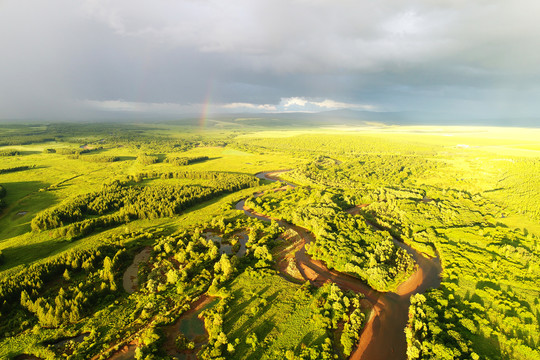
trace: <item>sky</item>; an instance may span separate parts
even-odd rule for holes
[[[540,2],[533,0],[417,0],[155,0],[151,1],[131,0],[0,0],[0,119],[81,119],[129,117],[151,114],[157,118],[206,112],[215,113],[321,111],[343,109],[384,112],[419,111],[444,114],[462,118],[540,117]]]

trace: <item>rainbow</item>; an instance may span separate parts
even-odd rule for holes
[[[208,87],[207,93],[202,108],[201,115],[199,119],[199,130],[202,131],[204,130],[206,126],[207,120],[208,111],[210,107],[212,89],[213,87],[211,82]]]

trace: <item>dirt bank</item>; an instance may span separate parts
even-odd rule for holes
[[[175,356],[182,355],[184,359],[196,359],[196,353],[200,350],[201,346],[208,341],[208,334],[204,326],[203,321],[197,318],[198,313],[206,306],[212,302],[214,298],[204,295],[196,301],[192,303],[190,309],[181,315],[174,323],[163,328],[166,340],[163,346],[168,355]],[[195,342],[195,348],[191,350],[187,350],[179,351],[176,346],[175,342],[176,338],[182,333],[185,334],[188,340]],[[182,331],[182,323],[187,319],[201,322],[199,332],[194,329],[190,332]],[[194,328],[194,327],[187,323],[187,327]]]
[[[408,318],[408,308],[410,304],[410,297],[431,287],[438,287],[440,283],[441,264],[439,258],[427,258],[407,245],[394,239],[394,243],[407,251],[413,258],[417,265],[417,270],[393,292],[386,293],[375,291],[358,278],[333,270],[328,269],[323,262],[313,259],[306,253],[305,245],[315,240],[312,234],[304,228],[281,221],[277,219],[272,219],[279,221],[280,226],[296,231],[303,240],[303,246],[295,252],[295,258],[298,268],[303,278],[318,286],[330,281],[335,283],[341,288],[363,293],[368,301],[372,304],[372,312],[362,332],[357,347],[349,359],[362,360],[406,360],[406,344],[404,331]],[[256,213],[245,207],[245,201],[241,200],[235,207],[240,210],[244,210],[245,214],[265,221],[271,221],[270,217]],[[277,180],[278,171],[266,173],[258,173],[257,177],[268,180]],[[368,205],[363,204],[348,210],[351,215],[359,214],[361,208]]]
[[[138,272],[138,268],[140,263],[145,262],[149,259],[152,250],[150,247],[146,247],[146,248],[136,255],[135,256],[133,262],[126,270],[123,276],[123,286],[126,292],[131,293],[135,292],[138,288],[138,277],[137,279]]]

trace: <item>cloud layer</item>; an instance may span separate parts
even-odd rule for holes
[[[36,1],[26,0],[6,0],[0,4],[0,41],[3,50],[0,60],[0,119],[31,118],[91,118],[99,112],[155,112],[157,117],[162,114],[197,112],[210,102],[213,111],[315,111],[345,108],[382,111],[423,110],[454,113],[458,116],[537,116],[540,112],[537,97],[539,93],[540,61],[538,2],[519,0],[438,1],[260,0],[157,0],[152,2],[137,0]]]

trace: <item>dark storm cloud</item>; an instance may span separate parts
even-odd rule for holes
[[[112,112],[170,114],[199,111],[204,101],[211,101],[214,111],[267,111],[320,110],[344,107],[373,110],[428,110],[480,116],[537,115],[540,110],[537,104],[540,52],[537,36],[540,26],[536,18],[540,5],[532,1],[377,1],[255,0],[113,1],[95,0],[79,1],[57,0],[47,1],[9,0],[0,3],[0,42],[3,46],[0,61],[0,118],[90,118],[100,112]]]

